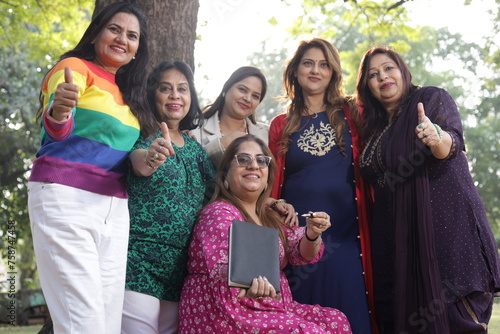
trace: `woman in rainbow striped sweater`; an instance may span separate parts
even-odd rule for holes
[[[40,280],[53,322],[55,333],[119,333],[123,300],[129,227],[129,218],[125,178],[128,154],[142,131],[151,132],[154,123],[143,93],[148,54],[146,21],[143,14],[136,6],[126,3],[114,3],[101,11],[90,24],[77,46],[64,54],[45,78],[40,95],[41,107],[38,117],[42,122],[42,143],[31,171],[28,202],[34,246]]]

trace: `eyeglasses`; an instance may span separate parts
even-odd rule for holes
[[[254,157],[248,154],[244,153],[240,153],[235,155],[235,159],[237,164],[240,166],[246,167],[250,167],[255,159],[259,168],[264,168],[268,167],[270,163],[272,158],[268,156],[262,155],[258,155]]]

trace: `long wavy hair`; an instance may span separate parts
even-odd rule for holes
[[[361,114],[357,113],[356,118],[361,137],[366,142],[372,135],[380,133],[389,122],[389,115],[383,106],[373,95],[368,85],[369,79],[370,62],[373,56],[380,54],[384,54],[393,60],[401,71],[403,88],[403,94],[399,102],[398,107],[394,114],[396,117],[398,115],[404,102],[414,91],[418,89],[418,86],[412,83],[412,76],[408,67],[400,55],[390,47],[386,46],[376,46],[367,51],[362,58],[359,66],[356,87],[356,102],[361,109]]]
[[[305,53],[312,48],[317,48],[322,51],[327,62],[332,71],[332,76],[324,95],[324,100],[323,102],[326,106],[326,113],[331,126],[336,131],[336,140],[342,153],[344,150],[343,133],[345,129],[345,125],[344,118],[340,112],[343,104],[348,104],[351,113],[355,108],[352,98],[345,96],[342,86],[343,80],[339,54],[336,48],[329,42],[320,38],[312,38],[314,39],[301,41],[294,55],[288,62],[285,68],[283,75],[285,98],[289,100],[287,108],[287,122],[284,128],[281,144],[282,149],[280,153],[284,154],[288,151],[290,144],[289,136],[293,133],[299,131],[299,128],[303,111],[307,109],[302,89],[296,77],[297,70]]]
[[[252,76],[256,77],[260,80],[262,85],[262,89],[259,103],[263,100],[266,94],[267,90],[267,81],[264,75],[260,69],[253,67],[249,66],[245,66],[239,68],[231,74],[231,75],[228,79],[224,84],[222,89],[220,93],[214,102],[210,104],[203,108],[203,112],[204,118],[208,119],[215,115],[218,112],[222,112],[225,104],[225,95],[230,88],[237,83],[246,78]],[[249,116],[252,123],[256,124],[256,120],[255,113]]]
[[[123,2],[117,2],[104,7],[100,13],[94,18],[87,28],[78,44],[71,50],[61,55],[58,61],[72,57],[93,61],[95,57],[95,49],[92,43],[116,13],[127,13],[136,16],[139,22],[140,30],[139,44],[137,52],[134,59],[127,64],[120,67],[116,73],[115,77],[115,81],[121,92],[124,102],[130,107],[132,112],[139,122],[141,126],[141,133],[150,133],[156,126],[154,119],[149,111],[145,93],[146,81],[147,67],[149,59],[148,38],[148,32],[146,18],[142,11],[134,4]],[[39,120],[43,112],[43,95],[41,91],[39,96],[40,108],[37,114]]]
[[[147,82],[147,96],[150,107],[155,118],[159,122],[163,121],[161,116],[156,108],[155,95],[156,90],[161,82],[162,76],[165,71],[173,69],[177,70],[185,76],[188,82],[191,98],[191,104],[187,114],[179,123],[179,129],[182,131],[195,129],[199,124],[203,116],[202,115],[195,87],[193,73],[189,65],[181,61],[165,61],[156,66],[149,75]]]
[[[227,148],[224,153],[221,161],[219,165],[216,177],[215,191],[213,196],[211,202],[218,200],[223,200],[235,206],[242,214],[245,221],[255,223],[249,214],[241,205],[237,197],[232,194],[231,189],[226,189],[223,181],[227,178],[230,167],[235,160],[235,156],[238,152],[241,145],[247,142],[254,142],[258,144],[261,149],[263,154],[272,157],[271,161],[268,167],[268,175],[267,186],[258,198],[256,206],[256,213],[260,220],[263,226],[274,228],[278,230],[280,238],[286,250],[288,250],[286,237],[283,228],[282,218],[273,210],[266,207],[266,200],[270,195],[273,187],[277,166],[275,160],[266,144],[259,138],[253,135],[249,134],[234,140]]]

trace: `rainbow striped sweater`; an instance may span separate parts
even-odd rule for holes
[[[64,67],[71,67],[73,74],[73,83],[79,87],[79,98],[77,106],[73,110],[72,116],[65,124],[58,124],[47,117],[47,112],[43,114],[41,136],[42,142],[33,165],[29,181],[57,183],[104,195],[127,198],[125,182],[128,153],[140,135],[139,122],[130,109],[123,101],[121,92],[115,82],[115,76],[103,70],[90,62],[77,58],[67,58],[59,62],[49,73],[42,87],[46,112],[53,99],[58,84],[64,81]]]

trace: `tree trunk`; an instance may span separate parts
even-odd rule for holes
[[[194,46],[196,38],[197,17],[199,6],[199,0],[129,0],[127,1],[135,4],[146,14],[149,35],[150,69],[165,60],[180,60],[186,62],[194,70]],[[95,4],[94,17],[105,6],[117,0],[96,0]]]

